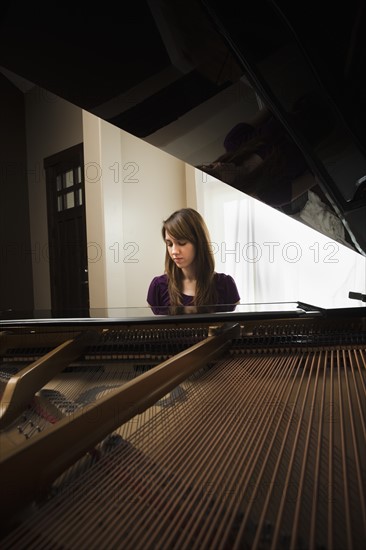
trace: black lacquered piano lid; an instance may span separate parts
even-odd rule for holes
[[[245,303],[236,305],[234,311],[230,311],[231,305],[227,312],[221,305],[221,311],[208,312],[206,307],[196,313],[170,315],[168,311],[164,314],[158,315],[154,314],[149,307],[123,307],[91,309],[87,312],[78,310],[64,312],[60,315],[50,310],[12,311],[1,312],[0,323],[0,331],[15,326],[21,326],[44,325],[48,327],[54,326],[71,325],[77,326],[101,324],[106,326],[110,325],[149,324],[153,325],[176,324],[221,324],[227,322],[244,322],[247,320],[278,319],[321,318],[325,319],[336,318],[366,318],[366,307],[360,306],[345,308],[325,308],[299,301],[297,302]]]
[[[366,124],[364,101],[361,83],[366,57],[365,43],[362,39],[366,28],[366,15],[364,2],[351,2],[344,11],[344,6],[332,7],[332,12],[319,10],[315,3],[303,7],[282,1],[261,1],[253,3],[224,3],[214,0],[202,0],[205,7],[219,31],[236,54],[253,86],[282,123],[304,154],[311,169],[318,179],[334,208],[348,230],[356,249],[364,254],[366,250]],[[294,105],[310,96],[318,108],[329,117],[331,126],[322,145],[311,145],[309,137],[290,114]],[[315,123],[311,122],[314,134],[316,132]]]
[[[220,124],[214,122],[215,112],[210,109],[210,100],[225,91],[236,101],[243,84],[249,84],[286,129],[289,135],[302,152],[323,193],[344,227],[349,244],[359,253],[366,255],[366,124],[362,80],[365,64],[365,2],[354,0],[345,5],[332,3],[331,10],[319,10],[319,3],[312,2],[304,4],[265,0],[250,2],[199,0],[172,3],[168,0],[138,0],[123,5],[123,18],[113,16],[114,10],[73,10],[71,26],[69,10],[60,8],[55,18],[52,7],[43,6],[44,19],[53,22],[46,26],[31,5],[22,6],[22,11],[10,4],[3,12],[0,30],[0,68],[30,81],[113,124],[195,166],[208,162],[206,146],[204,158],[199,158],[199,151],[187,159],[184,146],[177,152],[175,144],[182,135],[182,117],[191,113],[192,129],[206,127],[212,141],[224,140],[225,132]],[[310,146],[308,138],[291,117],[292,107],[309,94],[331,119],[331,129],[319,147]],[[171,139],[169,143],[162,141],[159,130],[169,128]],[[103,39],[95,39],[102,27],[107,30]]]

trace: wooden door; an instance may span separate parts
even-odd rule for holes
[[[51,286],[52,314],[59,317],[81,317],[89,316],[89,298],[87,252],[85,196],[83,150],[83,144],[79,144],[45,159],[44,164],[46,176],[50,270]]]

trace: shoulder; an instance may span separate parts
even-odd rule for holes
[[[215,273],[215,283],[218,294],[219,300],[224,300],[223,304],[224,303],[237,303],[240,299],[236,284],[232,276],[224,273]]]
[[[169,303],[168,282],[168,278],[166,274],[162,274],[164,275],[155,276],[151,281],[149,285],[147,296],[147,302],[151,305],[166,305]]]
[[[150,284],[150,287],[162,286],[164,287],[168,285],[168,279],[166,274],[162,274],[164,275],[155,276],[152,280]]]
[[[220,285],[235,284],[235,282],[232,276],[224,273],[217,273],[216,271],[215,275],[215,279],[216,285]]]

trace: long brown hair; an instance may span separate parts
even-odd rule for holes
[[[208,229],[204,220],[200,214],[195,210],[191,208],[183,208],[172,213],[167,219],[163,221],[162,232],[162,236],[165,243],[166,231],[175,239],[187,241],[193,244],[195,248],[195,254],[196,292],[192,304],[197,306],[210,305],[215,304],[217,300],[216,290],[214,282],[215,270],[214,258]],[[182,298],[183,276],[182,270],[177,266],[170,256],[167,247],[165,259],[165,271],[168,277],[168,290],[172,307],[182,306]]]

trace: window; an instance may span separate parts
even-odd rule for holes
[[[365,292],[366,270],[366,258],[344,245],[326,236],[298,220],[284,214],[212,177],[196,169],[196,186],[198,202],[197,206],[204,217],[210,231],[215,258],[216,270],[232,275],[236,281],[243,303],[293,302],[300,301],[324,308],[363,306],[362,302],[348,299],[348,291]]]

